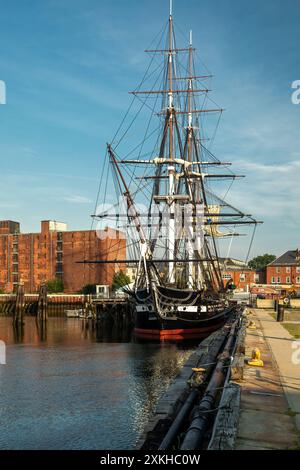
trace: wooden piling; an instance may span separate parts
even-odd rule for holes
[[[43,282],[40,286],[39,292],[38,303],[38,309],[37,316],[38,320],[43,322],[48,320],[48,304],[47,289],[47,285]]]
[[[14,315],[13,322],[16,326],[25,324],[24,323],[24,318],[25,300],[24,289],[24,285],[23,283],[19,283],[17,287],[14,309]]]

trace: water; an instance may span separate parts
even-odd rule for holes
[[[46,332],[38,328],[34,318],[27,317],[23,332],[12,330],[12,318],[0,317],[0,339],[6,342],[6,365],[0,365],[0,449],[133,449],[159,398],[190,354],[195,345],[180,345],[164,343],[136,342],[128,331],[121,332],[107,327],[97,331],[90,326],[86,329],[82,320],[52,318],[48,320]]]

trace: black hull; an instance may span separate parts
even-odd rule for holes
[[[176,288],[158,286],[154,292],[150,292],[145,289],[141,289],[136,292],[128,292],[131,296],[134,305],[135,315],[135,334],[141,337],[170,338],[182,339],[183,338],[202,338],[221,328],[233,311],[233,307],[226,305],[224,301],[217,298],[212,298],[208,299],[202,298],[201,292],[197,291],[174,289]]]
[[[233,313],[233,308],[229,307],[220,312],[213,314],[208,317],[197,320],[190,320],[186,321],[183,319],[168,319],[162,320],[154,312],[135,312],[135,334],[140,337],[150,337],[164,339],[173,339],[202,338],[206,337],[210,334],[223,326],[227,319]]]

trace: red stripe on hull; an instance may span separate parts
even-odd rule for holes
[[[155,329],[147,329],[135,328],[134,331],[137,336],[150,338],[148,337],[164,339],[168,338],[173,339],[195,338],[205,336],[210,333],[218,329],[224,322],[224,320],[218,324],[209,327],[195,328],[169,329],[165,330]]]

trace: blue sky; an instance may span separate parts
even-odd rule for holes
[[[7,88],[7,105],[0,105],[0,129],[1,183],[0,219],[20,220],[23,231],[39,231],[39,220],[50,218],[67,222],[70,229],[90,229],[105,146],[112,137],[130,100],[128,91],[134,89],[142,76],[148,60],[143,51],[161,29],[168,16],[168,0],[137,1],[105,0],[0,0],[0,79],[5,81]],[[299,247],[300,210],[300,107],[291,103],[291,83],[300,78],[299,41],[300,4],[298,0],[214,0],[174,0],[174,22],[184,31],[193,30],[194,43],[203,61],[214,75],[212,96],[225,110],[212,151],[221,159],[232,161],[238,173],[247,174],[247,179],[234,185],[230,195],[231,202],[265,222],[259,227],[252,255],[268,252],[279,254],[287,249]],[[238,241],[231,255],[243,256],[247,245],[244,239]]]

